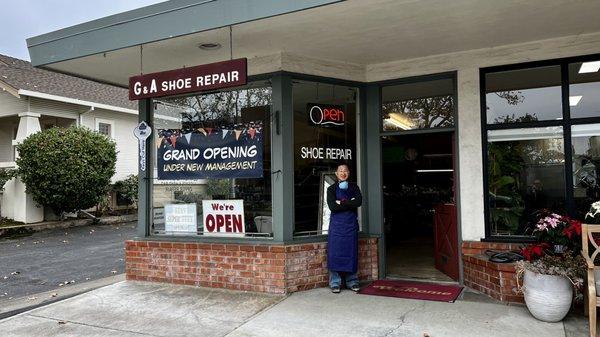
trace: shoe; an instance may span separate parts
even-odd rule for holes
[[[351,286],[350,289],[354,292],[359,292],[360,288],[361,287],[357,284],[355,284]]]
[[[341,289],[339,286],[335,286],[331,287],[331,289],[332,293],[336,293],[336,294],[340,293]]]

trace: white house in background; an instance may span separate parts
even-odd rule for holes
[[[132,132],[137,122],[137,107],[135,103],[128,100],[128,93],[126,89],[54,72],[33,68],[29,62],[0,54],[0,167],[9,168],[15,167],[16,150],[14,146],[35,132],[56,126],[65,127],[72,125],[82,125],[115,139],[118,153],[115,174],[112,182],[125,178],[128,174],[137,174],[137,142]],[[1,216],[28,223],[44,221],[44,209],[36,205],[30,196],[25,193],[25,185],[18,179],[13,179],[5,184],[0,200]]]

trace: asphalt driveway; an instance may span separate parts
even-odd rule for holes
[[[80,283],[99,279],[118,274],[124,273],[124,241],[135,236],[135,223],[124,223],[116,225],[101,225],[51,229],[37,232],[30,236],[13,239],[9,238],[0,239],[0,303],[16,298],[29,296],[54,289],[73,286]]]

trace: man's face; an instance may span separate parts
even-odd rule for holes
[[[339,181],[344,181],[348,179],[349,177],[350,172],[347,166],[345,165],[339,165],[335,173]]]

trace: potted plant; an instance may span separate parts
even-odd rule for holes
[[[588,224],[600,224],[600,201],[593,202],[588,213],[586,214],[585,219],[585,223]]]
[[[573,297],[573,290],[577,292],[583,283],[586,270],[585,262],[580,254],[581,230],[581,222],[555,213],[542,212],[542,216],[535,226],[534,232],[538,242],[527,246],[521,250],[525,260],[517,262],[517,274],[523,277],[523,286],[521,287],[527,308],[533,316],[540,320],[548,322],[557,322],[562,320],[570,309]]]

